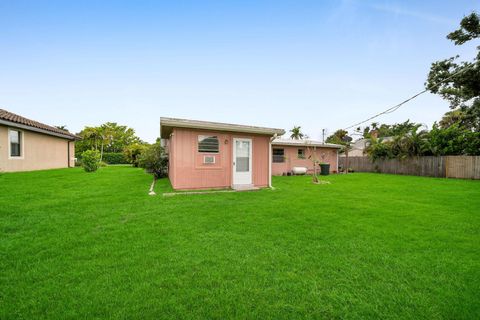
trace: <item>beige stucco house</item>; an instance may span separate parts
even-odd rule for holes
[[[27,171],[48,169],[74,167],[74,160],[75,142],[79,137],[66,131],[35,121],[20,116],[2,109],[0,109],[0,172],[6,172]]]

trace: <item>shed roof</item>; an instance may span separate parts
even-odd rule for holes
[[[234,132],[247,133],[260,134],[272,136],[277,135],[282,135],[286,132],[282,129],[243,125],[224,123],[194,120],[161,117],[160,120],[161,134],[161,138],[168,138],[174,128],[186,128],[207,130],[220,131]]]
[[[63,138],[68,139],[76,140],[81,139],[80,137],[67,131],[32,120],[21,116],[3,109],[0,109],[0,124],[16,127],[23,129],[34,131]]]

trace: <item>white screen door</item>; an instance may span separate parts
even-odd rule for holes
[[[233,150],[233,185],[245,185],[252,184],[252,140],[243,138],[233,138],[234,145]]]

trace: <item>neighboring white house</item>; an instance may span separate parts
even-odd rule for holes
[[[369,141],[369,139],[362,138],[357,140],[351,144],[351,148],[348,153],[349,157],[359,157],[366,156],[365,149],[367,148]],[[393,137],[383,137],[381,142],[388,142],[393,140]],[[345,153],[342,153],[338,156],[342,157],[345,157]]]

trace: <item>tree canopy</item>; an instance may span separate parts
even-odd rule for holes
[[[363,138],[369,138],[373,135],[379,138],[391,137],[401,135],[407,133],[417,126],[421,126],[420,124],[414,123],[409,120],[402,123],[392,124],[393,125],[385,124],[381,124],[374,122],[369,126],[363,127],[365,128],[358,127],[355,131],[363,136]]]
[[[348,133],[346,130],[340,129],[336,131],[332,134],[333,135],[328,136],[325,141],[328,143],[338,144],[343,145],[345,145],[345,137],[349,136],[348,135]]]
[[[462,118],[463,126],[471,130],[480,131],[480,46],[477,46],[477,53],[473,62],[461,61],[457,61],[460,56],[451,57],[447,59],[439,61],[433,63],[430,70],[426,84],[427,89],[433,93],[438,94],[448,101],[451,109],[463,111]],[[455,45],[462,45],[480,37],[480,16],[474,12],[463,18],[460,23],[460,28],[447,35],[447,39],[453,41]]]
[[[103,152],[123,152],[126,147],[135,143],[140,144],[144,143],[140,138],[135,135],[135,130],[131,128],[112,122],[108,122],[96,127],[86,127],[76,135],[82,136],[82,139],[76,143],[76,153],[80,154],[86,150],[99,150],[103,155]]]
[[[445,113],[439,123],[434,123],[431,131],[421,130],[421,124],[412,123],[408,120],[402,123],[390,125],[374,123],[364,128],[357,128],[357,132],[369,140],[366,152],[374,160],[381,158],[401,158],[426,155],[480,155],[480,47],[477,47],[477,53],[473,62],[458,61],[458,56],[435,62],[432,64],[426,84],[427,89],[433,93],[438,94],[450,103],[451,110]],[[477,13],[473,13],[461,19],[460,28],[447,35],[447,39],[452,40],[456,46],[480,38],[480,18]],[[384,137],[392,137],[392,139],[385,140]]]

